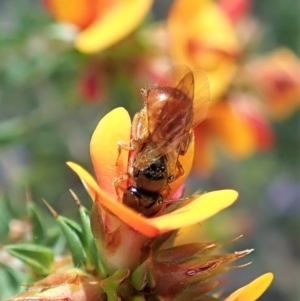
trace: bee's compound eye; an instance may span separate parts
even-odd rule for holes
[[[123,204],[138,212],[147,217],[151,217],[157,214],[160,210],[162,206],[163,201],[163,197],[160,193],[145,191],[132,186],[130,186],[124,191],[123,198]]]

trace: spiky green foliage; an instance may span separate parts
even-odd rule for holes
[[[105,260],[97,250],[97,246],[107,245],[108,243],[96,241],[115,237],[105,233],[105,229],[102,225],[92,231],[91,227],[89,210],[83,207],[76,195],[71,192],[78,206],[80,221],[75,221],[60,215],[47,203],[46,203],[57,223],[68,248],[69,252],[62,258],[49,247],[47,236],[41,213],[33,202],[29,202],[28,209],[31,222],[31,229],[30,242],[26,243],[7,245],[4,249],[11,257],[15,257],[30,269],[35,278],[40,280],[28,285],[28,290],[13,297],[8,300],[30,300],[34,298],[41,300],[48,298],[63,300],[88,300],[92,296],[94,300],[106,300],[110,301],[127,300],[141,301],[146,300],[170,300],[176,301],[191,300],[208,301],[218,299],[211,294],[221,283],[214,277],[229,270],[228,264],[248,254],[251,250],[226,254],[222,254],[220,250],[224,245],[217,243],[191,243],[172,247],[175,232],[162,235],[148,241],[141,251],[142,257],[137,259],[134,268],[121,267],[113,271],[107,268],[110,263]],[[109,241],[110,247],[119,248],[118,241]],[[101,231],[101,236],[94,232]],[[141,240],[137,232],[137,240]],[[123,254],[124,259],[129,254]],[[114,251],[109,255],[114,256]],[[121,259],[122,263],[127,262]]]

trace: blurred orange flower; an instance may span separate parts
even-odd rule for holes
[[[233,26],[227,15],[218,4],[210,0],[176,0],[171,7],[167,21],[168,32],[170,41],[169,50],[171,56],[175,61],[189,65],[193,70],[198,69],[203,69],[208,75],[211,88],[211,93],[212,101],[215,101],[223,95],[231,81],[236,71],[236,61],[240,51],[240,47],[235,34]]]
[[[262,97],[266,104],[267,109],[271,116],[277,119],[283,119],[288,117],[299,107],[300,101],[300,60],[294,53],[287,49],[277,49],[272,54],[260,59],[250,62],[247,69],[248,80],[254,84],[261,94]]]
[[[219,0],[218,3],[224,12],[225,12],[232,22],[236,22],[240,19],[242,18],[249,13],[252,0]]]
[[[261,149],[265,150],[270,148],[274,142],[273,134],[266,119],[249,101],[242,103],[239,101],[220,101],[211,107],[205,120],[195,128],[195,141],[194,170],[198,172],[206,173],[212,170],[215,164],[214,148],[213,143],[216,142],[221,143],[223,148],[235,159],[242,159],[252,155],[257,149]]]
[[[111,46],[126,36],[138,26],[147,14],[152,4],[153,0],[146,0],[142,1],[138,0],[43,0],[46,6],[52,14],[59,22],[70,23],[76,26],[79,31],[75,41],[76,48],[81,51],[87,53],[95,53]]]
[[[123,222],[138,232],[149,237],[154,237],[160,234],[183,227],[200,222],[206,219],[232,204],[237,199],[237,192],[230,190],[224,190],[212,192],[200,195],[191,202],[170,213],[152,218],[148,219],[117,201],[115,190],[113,183],[114,179],[118,177],[127,170],[128,158],[128,154],[122,151],[118,166],[115,165],[118,152],[117,141],[130,142],[131,123],[130,118],[126,110],[122,108],[117,108],[106,115],[99,123],[92,137],[90,147],[92,160],[95,171],[97,183],[90,174],[77,164],[69,162],[68,164],[77,174],[84,184],[94,202],[99,204],[111,212]],[[186,155],[181,158],[181,163],[185,171],[185,175],[181,177],[176,181],[171,184],[172,191],[176,192],[180,187],[189,173],[192,164],[194,149],[192,142]]]

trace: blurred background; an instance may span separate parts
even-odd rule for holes
[[[45,199],[59,212],[69,217],[77,217],[77,208],[68,190],[73,188],[87,207],[91,204],[76,176],[65,165],[65,161],[72,160],[93,171],[89,156],[89,140],[99,120],[114,107],[123,106],[133,115],[143,106],[139,89],[159,81],[172,62],[186,63],[193,69],[202,69],[207,73],[210,83],[211,100],[206,119],[195,129],[196,147],[194,167],[187,183],[187,194],[199,190],[207,191],[226,188],[236,189],[240,193],[239,200],[234,206],[191,231],[198,239],[227,241],[244,234],[242,238],[228,248],[232,251],[252,248],[256,249],[241,264],[252,261],[250,266],[232,271],[224,288],[225,293],[244,285],[261,274],[270,271],[275,274],[275,280],[270,288],[261,299],[265,301],[300,301],[300,110],[300,2],[296,0],[219,0],[138,1],[110,1],[0,0],[0,244],[25,241],[28,228],[26,213],[26,199],[31,198],[40,205],[46,224],[54,221],[42,204],[41,198]],[[12,270],[0,254],[0,301],[20,291],[20,284],[27,281],[23,270]]]

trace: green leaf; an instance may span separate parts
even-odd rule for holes
[[[7,207],[7,198],[4,196],[0,195],[0,238],[3,239],[1,238],[5,239],[9,231],[9,223],[12,218],[12,217]]]
[[[88,247],[89,236],[92,236],[91,230],[90,223],[89,211],[84,207],[81,205],[79,205],[79,214],[82,226],[83,238],[83,242],[84,246]]]
[[[129,300],[132,301],[145,301],[145,298],[142,296],[134,296]]]
[[[116,271],[113,275],[108,278],[107,278],[102,282],[107,283],[112,283],[114,282],[119,283],[123,281],[130,273],[129,269],[125,268],[124,268]]]
[[[8,245],[4,247],[11,255],[17,258],[30,267],[37,273],[40,274],[45,275],[49,273],[54,260],[54,255],[51,249],[43,246],[32,244],[15,244],[13,245]]]
[[[4,266],[0,265],[0,281],[1,285],[0,296],[0,300],[5,300],[13,295],[14,295],[20,291],[20,285],[25,282],[24,275],[22,275],[22,272],[16,269],[13,269],[7,266]]]
[[[62,219],[63,219],[66,224],[68,224],[68,226],[74,230],[82,239],[83,235],[82,227],[76,222],[75,221],[63,216],[58,216]],[[83,242],[83,239],[82,240]]]
[[[101,282],[101,286],[103,290],[107,295],[107,300],[110,301],[119,301],[118,292],[119,285],[130,273],[131,272],[127,269],[126,268],[118,270],[110,277],[105,279]]]
[[[15,119],[10,119],[6,121],[1,122],[0,125],[0,145],[4,145],[12,143],[17,139],[24,133],[25,125],[21,118],[13,118]]]
[[[27,208],[30,214],[31,221],[32,225],[32,229],[33,241],[35,243],[40,243],[43,241],[44,241],[46,233],[45,228],[43,222],[42,216],[39,210],[34,202],[31,201],[27,203]]]
[[[82,235],[82,231],[79,225],[75,222],[71,220],[61,216],[58,216],[56,220],[57,220],[64,235],[67,241],[68,246],[72,255],[73,262],[76,267],[81,267],[85,265],[86,263],[86,254],[84,250],[82,241],[83,239]]]
[[[148,261],[144,261],[131,275],[130,280],[131,278],[131,283],[134,287],[136,290],[141,291],[145,286],[147,282],[148,263]]]
[[[79,207],[79,212],[82,225],[83,233],[83,239],[87,254],[89,260],[92,264],[97,270],[104,279],[107,275],[107,270],[104,263],[98,253],[94,237],[91,229],[90,218],[90,213],[86,208],[81,205]]]
[[[110,285],[106,285],[105,288],[103,287],[104,292],[105,292],[107,297],[107,301],[117,301],[121,300],[119,299],[117,291],[118,291],[118,284],[108,284]]]

